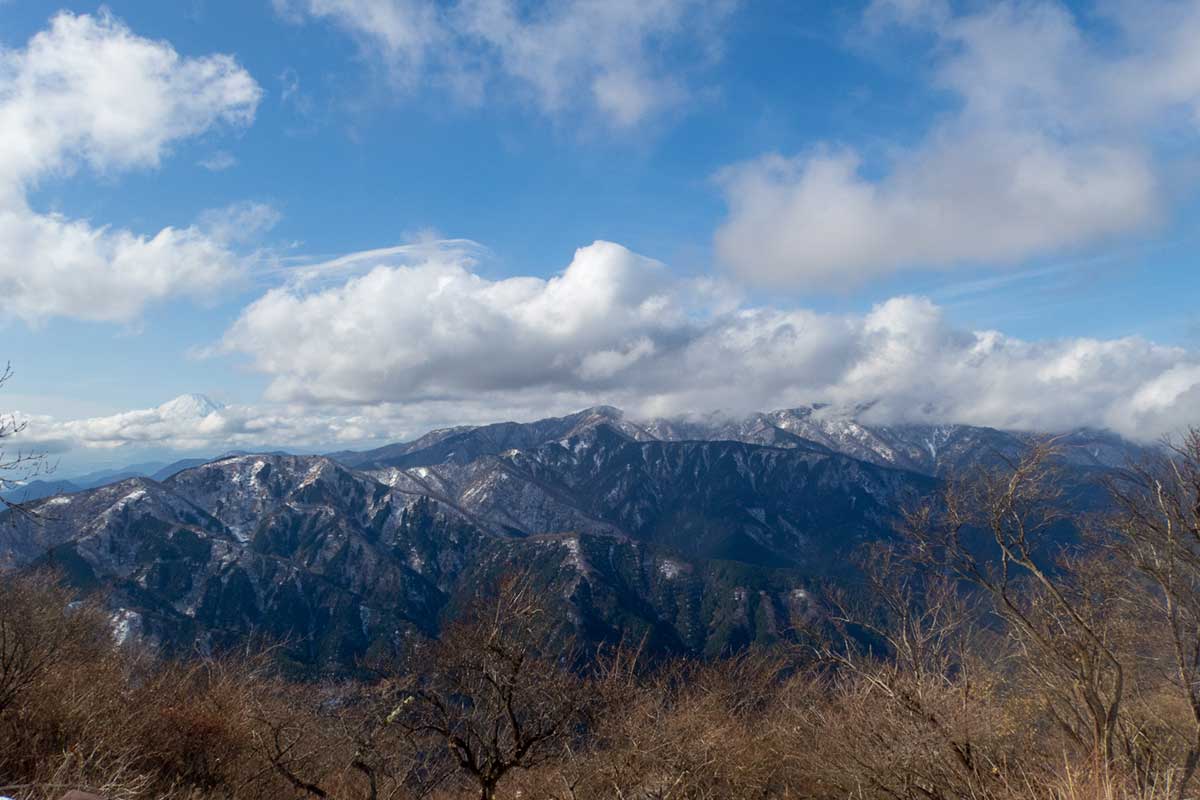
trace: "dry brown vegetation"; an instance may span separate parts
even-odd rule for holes
[[[827,593],[823,613],[790,645],[715,662],[646,663],[634,646],[582,658],[518,574],[481,599],[476,611],[400,663],[367,664],[357,680],[290,682],[273,671],[269,653],[257,658],[165,662],[114,644],[100,603],[77,601],[48,576],[8,577],[0,588],[0,793],[26,798],[59,796],[67,787],[86,787],[113,798],[543,798],[565,800],[702,798],[1117,799],[1191,798],[1200,792],[1200,433],[1192,433],[1159,462],[1136,466],[1110,485],[1115,510],[1101,518],[1064,520],[1052,444],[1036,448],[1023,460],[948,486],[943,496],[909,513],[904,537],[863,555],[863,585]]]

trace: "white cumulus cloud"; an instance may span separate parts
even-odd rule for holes
[[[1084,27],[1071,11],[1053,0],[1005,1],[960,14],[940,0],[876,0],[866,14],[866,27],[876,33],[911,29],[933,37],[934,86],[956,99],[956,108],[936,121],[923,140],[912,146],[895,146],[881,168],[864,169],[863,155],[848,145],[830,144],[793,156],[773,154],[727,168],[718,176],[730,210],[714,241],[720,257],[741,276],[757,281],[824,289],[852,287],[879,276],[909,268],[952,268],[965,264],[1014,265],[1040,255],[1089,245],[1147,227],[1163,217],[1165,201],[1164,166],[1155,155],[1152,138],[1160,131],[1179,128],[1194,139],[1200,125],[1200,67],[1194,44],[1200,37],[1200,2],[1167,0],[1107,3],[1098,9],[1111,34]]]
[[[1110,428],[1137,438],[1152,438],[1191,422],[1189,398],[1200,392],[1200,354],[1138,338],[1027,341],[989,330],[966,330],[948,323],[939,307],[925,297],[895,297],[859,315],[741,304],[726,286],[675,279],[665,265],[604,241],[579,249],[565,271],[548,279],[521,276],[492,281],[474,272],[470,256],[452,247],[376,251],[375,257],[341,259],[333,265],[355,264],[355,271],[334,281],[300,283],[271,290],[247,308],[226,334],[221,348],[248,358],[251,366],[270,377],[268,400],[361,415],[368,409],[407,431],[417,426],[395,422],[405,418],[439,424],[497,418],[502,410],[521,419],[606,402],[645,416],[723,409],[739,413],[821,401],[849,405],[871,402],[877,420],[959,422],[1010,428],[1056,430],[1085,425]]]
[[[274,377],[268,393],[272,399],[357,403],[438,399],[447,395],[503,388],[514,391],[607,385],[620,370],[597,365],[597,356],[635,364],[647,338],[665,342],[686,326],[665,266],[610,243],[599,242],[581,250],[563,274],[546,280],[524,276],[491,281],[470,272],[471,261],[458,251],[435,251],[413,263],[396,266],[368,262],[358,268],[368,270],[338,285],[312,292],[293,286],[273,289],[246,309],[224,338],[225,349],[250,353],[256,366]],[[280,335],[290,337],[293,345],[284,347]]]
[[[192,452],[213,455],[233,450],[261,450],[283,447],[299,450],[321,451],[414,438],[453,419],[458,424],[479,424],[526,416],[530,405],[502,406],[493,402],[430,402],[419,405],[381,404],[356,408],[332,407],[324,408],[292,403],[220,404],[199,393],[179,396],[158,406],[72,420],[14,410],[12,419],[27,426],[16,438],[19,445],[40,452],[105,455],[118,451],[147,453]]]
[[[963,423],[1021,430],[1062,431],[1084,426],[1107,428],[1143,441],[1193,425],[1200,392],[1200,353],[1139,338],[1022,340],[994,330],[969,330],[950,324],[937,305],[924,297],[896,296],[862,313],[832,313],[741,304],[723,286],[673,278],[665,265],[604,241],[580,249],[564,271],[548,279],[523,276],[492,281],[472,271],[474,249],[464,243],[446,242],[370,251],[304,269],[297,283],[267,292],[228,329],[220,349],[242,356],[271,379],[268,396],[258,403],[223,406],[198,395],[186,395],[156,407],[69,421],[17,413],[28,425],[20,443],[60,451],[163,450],[207,452],[275,447],[329,450],[411,439],[432,428],[565,414],[599,402],[623,407],[638,419],[718,410],[735,414],[822,402],[845,408],[864,407],[868,422]]]
[[[21,49],[0,51],[0,278],[6,287],[5,310],[30,322],[57,315],[106,321],[131,319],[148,303],[175,295],[206,295],[238,271],[237,259],[224,243],[195,226],[166,228],[149,236],[31,209],[28,192],[43,180],[68,174],[82,166],[103,174],[157,166],[173,142],[205,132],[215,126],[244,126],[251,122],[262,90],[230,56],[182,57],[168,44],[139,37],[109,14],[77,15],[63,12]]]

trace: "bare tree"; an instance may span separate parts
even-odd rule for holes
[[[69,608],[73,596],[52,574],[38,573],[21,576],[9,576],[0,582],[0,715],[19,701],[23,693],[33,685],[50,669],[73,656],[72,647],[92,638],[97,627],[98,611],[92,606]]]
[[[1101,557],[1071,557],[1056,541],[1066,522],[1061,475],[1056,465],[1057,451],[1052,442],[1034,444],[1021,459],[949,484],[937,502],[928,502],[906,514],[906,530],[915,562],[958,580],[966,580],[983,590],[1019,647],[1021,664],[1039,687],[1049,713],[1064,732],[1092,755],[1102,770],[1112,766],[1125,690],[1125,667],[1112,641],[1108,624],[1119,616],[1114,605],[1120,601],[1113,572]]]
[[[576,759],[584,764],[576,773],[584,779],[557,798],[638,798],[642,800],[678,800],[682,798],[758,798],[792,796],[782,791],[785,756],[781,749],[785,740],[771,722],[790,663],[777,652],[751,650],[711,664],[689,660],[665,663],[630,681],[618,673],[605,677],[598,687],[603,708],[592,734],[591,746]]]
[[[1165,632],[1171,654],[1170,681],[1190,709],[1191,727],[1176,781],[1181,798],[1200,765],[1200,429],[1192,428],[1180,441],[1167,441],[1160,456],[1131,466],[1122,476],[1109,482],[1109,489],[1117,510],[1108,520],[1115,550],[1148,582],[1152,589],[1145,605]]]
[[[327,798],[331,795],[321,782],[322,777],[311,777],[304,774],[320,761],[321,747],[324,743],[313,728],[311,720],[295,720],[280,712],[278,708],[271,707],[267,709],[259,709],[253,718],[255,727],[252,736],[253,747],[257,755],[266,762],[273,771],[287,782],[294,790],[315,798]]]
[[[51,472],[52,468],[44,453],[19,449],[14,451],[5,448],[5,440],[11,440],[26,429],[28,423],[12,414],[0,417],[0,508],[10,508],[20,511],[27,511],[21,502],[7,499],[3,497],[33,478]],[[13,374],[10,363],[0,370],[0,389],[10,380]]]
[[[380,704],[394,698],[386,688],[351,681],[325,686],[319,684],[297,685],[275,680],[259,698],[251,715],[253,726],[252,741],[255,755],[294,790],[310,797],[346,797],[348,784],[355,787],[354,795],[370,799],[403,797],[409,800],[420,800],[439,788],[450,771],[445,764],[425,762],[408,736],[385,720],[389,708]]]
[[[449,625],[439,641],[432,643],[415,663],[410,675],[398,686],[397,701],[387,719],[434,752],[447,752],[458,770],[476,784],[481,800],[493,800],[498,783],[512,770],[528,770],[560,754],[583,719],[584,694],[581,680],[568,668],[570,647],[554,646],[549,640],[554,631],[527,575],[503,579],[496,596],[469,619]]]
[[[994,762],[977,748],[973,709],[978,704],[976,695],[989,685],[974,672],[978,661],[975,652],[982,634],[978,628],[978,605],[948,576],[922,570],[887,543],[869,547],[859,562],[865,578],[860,592],[852,593],[843,588],[827,589],[824,621],[830,632],[817,638],[816,653],[820,661],[834,668],[827,690],[843,699],[848,710],[867,704],[874,709],[871,727],[893,740],[890,755],[873,754],[887,766],[880,770],[861,756],[861,741],[850,742],[842,759],[860,762],[855,781],[863,778],[884,793],[906,794],[896,786],[912,786],[920,797],[980,795],[983,786],[991,781]],[[842,725],[852,729],[856,722],[845,718]]]

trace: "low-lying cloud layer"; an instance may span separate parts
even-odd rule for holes
[[[137,315],[147,303],[181,295],[208,295],[238,272],[239,262],[226,241],[198,226],[168,227],[150,236],[31,209],[26,196],[41,180],[70,173],[82,166],[103,174],[156,166],[173,143],[219,126],[240,127],[251,123],[262,91],[230,55],[183,58],[168,44],[139,37],[106,13],[96,16],[61,13],[21,50],[0,50],[0,280],[5,290],[4,310],[30,323],[56,316],[105,321],[125,321]]]
[[[719,176],[730,214],[714,239],[719,254],[742,278],[821,289],[857,287],[871,279],[907,268],[951,268],[967,264],[1014,266],[1039,255],[1085,246],[1145,228],[1162,218],[1168,193],[1165,165],[1154,145],[1177,135],[1195,141],[1200,130],[1200,63],[1195,54],[1200,35],[1200,5],[1193,2],[1119,0],[1099,6],[1100,23],[1086,29],[1067,7],[1051,1],[988,3],[969,13],[957,13],[946,0],[874,0],[865,17],[866,36],[892,38],[896,32],[933,39],[934,85],[956,100],[956,108],[938,120],[917,145],[892,145],[882,168],[863,169],[864,155],[851,146],[831,142],[795,156],[773,154],[726,169]]]
[[[74,462],[83,450],[99,458],[132,459],[136,456],[116,457],[116,451],[133,451],[145,457],[161,457],[170,453],[202,453],[210,456],[234,450],[252,451],[279,448],[321,452],[411,439],[454,420],[456,424],[485,424],[500,419],[528,419],[532,409],[549,408],[531,413],[566,413],[577,409],[575,404],[557,408],[537,405],[532,396],[514,406],[499,405],[495,399],[446,402],[433,401],[415,405],[381,404],[350,409],[343,407],[318,407],[302,404],[220,404],[201,394],[179,396],[158,406],[96,417],[68,420],[16,411],[13,420],[28,426],[14,439],[17,446],[53,456],[70,452]]]
[[[664,265],[606,241],[580,249],[564,272],[547,280],[525,276],[492,281],[472,272],[471,257],[447,247],[357,262],[358,272],[340,283],[276,288],[248,307],[225,335],[222,349],[247,356],[252,367],[270,377],[269,400],[311,407],[387,407],[431,422],[456,423],[454,408],[475,419],[477,408],[491,406],[524,418],[605,401],[644,416],[724,409],[736,413],[821,401],[848,405],[872,401],[878,419],[969,423],[1014,428],[1056,430],[1091,424],[1145,439],[1182,427],[1200,395],[1200,356],[1135,337],[1106,340],[1083,338],[1028,342],[996,332],[954,328],[931,301],[918,297],[895,297],[860,315],[740,305],[725,286],[675,279]]]

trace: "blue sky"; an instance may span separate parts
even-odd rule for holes
[[[1145,438],[1178,429],[1200,392],[1197,242],[1200,119],[1199,2],[1154,0],[1155,14],[1128,0],[1065,5],[1045,0],[956,4],[925,0],[819,3],[682,0],[543,3],[508,0],[286,0],[74,3],[0,2],[0,130],[13,144],[1,153],[0,278],[12,288],[3,338],[16,373],[3,402],[29,420],[28,438],[60,452],[67,467],[136,460],[144,455],[272,445],[314,449],[406,438],[432,425],[554,413],[601,401],[644,414],[763,409],[825,399],[848,404],[888,397],[880,415],[1032,428],[1097,425]],[[191,392],[225,405],[166,419],[158,405]],[[408,244],[340,264],[336,258]],[[168,227],[175,238],[143,246]]]

